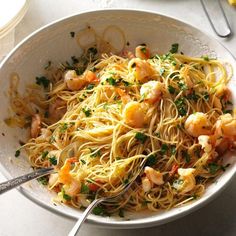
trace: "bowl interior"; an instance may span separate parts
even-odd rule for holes
[[[103,11],[88,12],[73,16],[59,21],[41,29],[26,39],[12,51],[8,57],[4,60],[0,66],[0,97],[1,101],[0,112],[1,127],[0,142],[0,162],[2,166],[2,170],[8,178],[15,177],[30,171],[31,169],[26,158],[22,156],[18,158],[14,157],[15,152],[19,146],[19,140],[24,140],[27,134],[26,130],[17,129],[6,126],[3,120],[9,116],[9,102],[7,94],[9,86],[9,79],[13,73],[17,72],[20,77],[20,85],[21,89],[27,84],[35,82],[35,77],[43,74],[45,64],[50,60],[55,64],[69,60],[71,56],[79,56],[82,52],[75,39],[71,37],[70,32],[76,33],[85,28],[89,25],[95,29],[98,35],[102,35],[107,27],[112,25],[120,28],[125,36],[125,41],[122,42],[123,38],[114,31],[110,31],[106,38],[119,50],[123,44],[129,42],[127,48],[132,49],[139,44],[146,43],[154,51],[160,53],[165,53],[169,51],[171,44],[176,43],[180,45],[178,49],[188,55],[195,56],[209,55],[211,57],[217,57],[230,63],[235,67],[235,61],[229,52],[220,44],[215,40],[198,30],[186,24],[171,18],[154,13],[128,10],[101,10]],[[94,224],[103,225],[110,227],[125,228],[150,226],[164,223],[187,213],[205,203],[219,192],[229,182],[236,170],[235,157],[229,154],[227,160],[232,163],[225,173],[216,180],[206,191],[203,197],[196,201],[190,204],[173,209],[169,211],[131,213],[124,220],[117,217],[102,217],[91,215],[88,220]],[[74,218],[78,218],[80,214],[79,211],[63,205],[54,206],[51,201],[53,194],[48,191],[39,185],[37,181],[32,181],[20,188],[20,191],[32,200],[41,205],[55,212]],[[236,92],[235,80],[235,76],[230,83],[231,90]],[[235,92],[233,98],[235,102]]]

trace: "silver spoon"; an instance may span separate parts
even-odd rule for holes
[[[90,204],[82,214],[72,229],[69,233],[68,236],[75,236],[79,231],[83,223],[94,208],[99,204],[103,202],[113,202],[124,194],[131,186],[136,180],[142,171],[147,159],[145,158],[140,164],[139,169],[132,179],[124,188],[124,189],[117,193],[113,195],[105,197],[101,197],[94,200],[90,203]]]

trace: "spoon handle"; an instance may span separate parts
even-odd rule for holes
[[[38,178],[51,173],[54,171],[54,168],[50,167],[49,168],[45,168],[39,169],[30,173],[18,177],[7,181],[6,182],[0,183],[0,194],[4,193],[5,192],[21,185],[26,182],[30,181],[30,180]]]
[[[86,209],[76,223],[72,229],[69,233],[68,236],[75,236],[78,232],[82,224],[86,219],[87,217],[94,208],[95,207],[105,199],[101,198],[100,199],[96,199],[91,202],[91,203]]]

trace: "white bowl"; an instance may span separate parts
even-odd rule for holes
[[[36,75],[43,74],[44,65],[50,60],[57,63],[68,60],[71,56],[80,54],[81,51],[77,44],[75,39],[71,38],[70,32],[77,32],[85,27],[89,24],[100,34],[108,25],[116,25],[124,31],[126,39],[130,44],[131,49],[141,43],[146,43],[154,50],[160,53],[164,53],[169,51],[171,44],[176,43],[180,43],[180,50],[189,55],[195,56],[208,55],[229,61],[235,67],[235,61],[231,54],[217,41],[199,30],[187,24],[171,18],[156,13],[130,10],[99,10],[101,11],[87,12],[72,16],[55,22],[42,28],[31,35],[21,42],[4,60],[0,66],[0,119],[2,121],[9,116],[9,103],[7,95],[7,91],[9,87],[9,78],[13,72],[17,72],[21,79],[21,87],[23,88],[26,83],[34,83]],[[117,228],[133,228],[148,227],[165,223],[187,214],[208,202],[220,192],[230,181],[236,171],[236,157],[231,155],[226,159],[232,163],[222,175],[213,183],[208,187],[204,195],[199,199],[189,204],[166,211],[133,213],[128,216],[129,220],[120,219],[119,217],[105,217],[90,215],[87,222],[102,226]],[[17,158],[14,157],[15,151],[19,146],[19,139],[27,133],[23,130],[10,128],[1,121],[0,147],[0,158],[1,168],[7,178],[15,177],[30,171],[30,166],[26,158],[21,157]],[[37,181],[33,181],[19,188],[20,192],[36,203],[52,211],[65,216],[73,218],[78,218],[82,212],[64,205],[54,206],[51,201],[53,194],[48,191],[37,183]],[[232,90],[236,92],[235,80],[235,76],[230,84]],[[110,35],[114,43],[118,43],[114,35]]]

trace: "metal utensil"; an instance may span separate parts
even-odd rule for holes
[[[2,183],[0,183],[0,194],[6,193],[5,192],[17,187],[31,180],[47,175],[54,172],[54,168],[50,167],[49,168],[45,168],[39,169],[30,173],[20,176]]]
[[[47,168],[41,168],[34,171],[26,174],[1,183],[0,184],[0,194],[4,193],[25,183],[31,180],[39,178],[52,173],[56,171],[55,170],[53,167],[49,167]],[[60,155],[60,160],[69,157],[73,156],[75,152],[76,145],[77,144],[73,143],[69,145],[64,149],[63,150]]]
[[[216,34],[220,37],[224,38],[229,37],[232,33],[232,31],[230,25],[226,16],[220,0],[200,0],[201,4],[206,15],[209,21],[212,28]]]
[[[79,231],[81,227],[83,222],[85,221],[87,217],[96,206],[101,203],[106,202],[113,202],[123,195],[131,186],[136,180],[142,171],[147,159],[143,159],[143,160],[140,164],[139,168],[137,172],[133,177],[129,183],[124,187],[124,189],[117,193],[112,196],[98,198],[92,201],[90,204],[83,213],[76,223],[72,229],[69,233],[68,236],[75,236]]]

